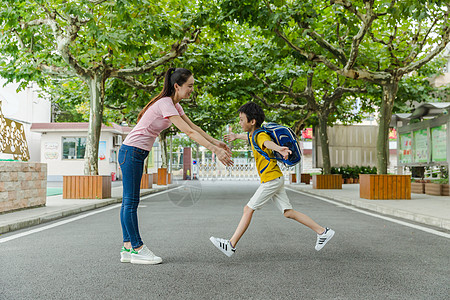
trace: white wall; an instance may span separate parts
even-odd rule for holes
[[[42,135],[41,144],[42,144],[41,161],[43,163],[47,163],[47,169],[49,180],[62,180],[62,175],[84,175],[84,159],[62,159],[62,137],[87,137],[87,132],[72,132],[68,133],[56,132],[48,132]],[[113,147],[113,138],[114,134],[110,132],[101,132],[100,141],[106,141],[106,158],[103,160],[99,160],[98,166],[99,168],[99,175],[109,175],[113,172],[118,173],[118,168],[116,163],[111,161],[111,150],[116,149],[118,154],[118,147]]]
[[[446,73],[444,74],[439,76],[434,79],[434,84],[437,88],[438,87],[449,84],[450,82],[450,73]]]
[[[18,84],[9,84],[3,87],[3,84],[7,81],[1,78],[0,79],[0,99],[2,103],[1,109],[4,117],[15,120],[23,124],[30,154],[30,161],[39,162],[40,160],[40,133],[31,132],[30,129],[32,123],[47,123],[51,121],[51,105],[50,101],[38,97],[38,88],[36,84],[31,84],[24,90],[17,92],[16,91]]]

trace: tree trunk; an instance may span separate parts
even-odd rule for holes
[[[327,129],[328,113],[323,113],[325,114],[320,114],[318,115],[319,127],[319,136],[321,147],[322,156],[323,174],[331,174],[331,165],[329,147],[329,142],[328,138]]]
[[[379,113],[379,128],[377,140],[377,174],[387,174],[387,168],[389,160],[389,140],[388,142],[390,124],[394,102],[398,89],[398,81],[394,81],[389,84],[383,86],[383,97]]]
[[[149,154],[144,161],[144,165],[143,174],[148,174],[148,161],[151,154],[150,152]]]
[[[167,168],[168,166],[167,144],[167,135],[169,131],[169,129],[164,129],[160,134],[161,153],[161,155],[162,163],[161,168]]]
[[[89,126],[85,152],[85,156],[84,175],[98,175],[98,156],[99,142],[101,130],[103,112],[104,92],[105,77],[104,74],[95,74],[93,78],[85,80],[89,87],[90,97],[90,109]]]

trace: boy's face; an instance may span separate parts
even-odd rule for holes
[[[239,114],[239,123],[242,128],[244,132],[251,132],[254,127],[256,123],[256,120],[253,119],[253,120],[249,122],[246,114],[241,112]]]

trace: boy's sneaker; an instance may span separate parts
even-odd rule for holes
[[[129,263],[131,260],[131,249],[127,249],[124,247],[123,246],[120,252],[121,257],[120,261],[123,263]]]
[[[131,252],[131,263],[134,264],[158,264],[162,262],[162,258],[158,257],[159,256],[154,255],[154,253],[148,249],[146,245],[142,245],[144,246],[138,251],[137,251],[133,249]]]
[[[321,250],[330,239],[334,236],[335,232],[334,230],[327,228],[323,234],[319,235],[317,235],[317,239],[315,248],[317,251]]]
[[[211,237],[210,240],[214,245],[226,255],[229,257],[230,257],[234,254],[236,249],[233,247],[231,245],[230,241],[228,240],[223,239],[219,238]]]

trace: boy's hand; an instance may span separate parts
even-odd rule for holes
[[[287,147],[281,147],[276,151],[278,152],[282,155],[283,159],[287,159],[290,153],[291,155],[292,151]]]
[[[237,136],[235,133],[229,133],[231,134],[226,134],[224,137],[225,140],[228,141],[232,141],[236,140]]]
[[[266,140],[263,144],[265,147],[274,151],[277,151],[283,158],[284,159],[288,159],[289,154],[293,153],[292,152],[289,148],[284,146],[280,146],[276,144],[272,141]]]

